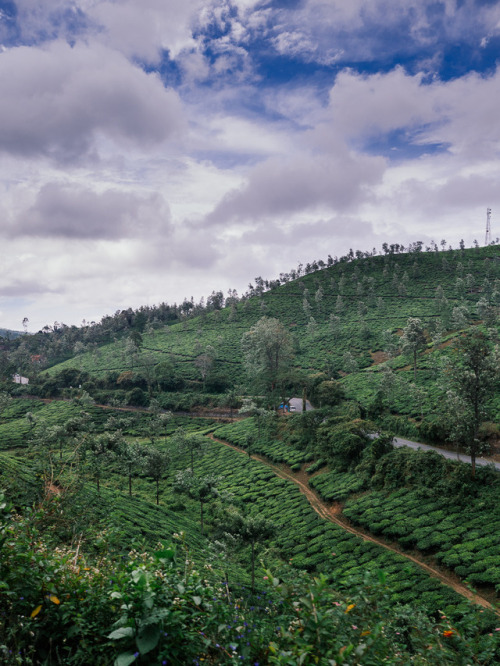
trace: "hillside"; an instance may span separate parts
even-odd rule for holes
[[[12,342],[4,357],[4,392],[0,394],[0,484],[8,501],[0,501],[0,581],[0,611],[7,620],[0,629],[0,651],[6,663],[185,664],[189,663],[356,664],[495,664],[500,658],[497,603],[500,587],[499,478],[495,472],[444,459],[441,455],[393,448],[388,429],[447,444],[454,432],[443,399],[466,340],[480,339],[486,354],[494,358],[500,300],[500,247],[423,253],[416,245],[413,252],[347,258],[269,286],[259,280],[248,295],[165,324],[153,316],[117,315],[115,340],[103,342],[99,328],[48,331]],[[242,337],[265,318],[279,320],[293,356],[274,386],[248,373]],[[494,441],[500,404],[497,372],[484,405],[492,422],[482,424],[480,447]],[[316,409],[280,417],[274,409],[283,394],[307,395]],[[415,355],[402,345],[410,317],[420,319],[423,336]],[[15,363],[31,378],[27,388],[7,381]],[[50,366],[51,359],[66,355],[69,339],[76,354]],[[236,410],[245,400],[251,416],[237,415]]]
[[[205,394],[222,394],[237,384],[244,392],[249,386],[242,359],[241,338],[263,316],[279,318],[293,339],[295,354],[294,364],[295,376],[290,377],[290,389],[301,394],[310,377],[320,372],[341,382],[348,396],[367,409],[373,403],[382,383],[394,383],[390,411],[419,419],[431,413],[440,400],[439,379],[441,357],[447,354],[457,337],[469,328],[484,325],[490,332],[498,330],[498,307],[500,303],[500,246],[490,246],[485,248],[392,254],[342,261],[231,304],[225,308],[208,311],[171,325],[161,326],[154,322],[141,321],[142,332],[131,328],[114,342],[98,346],[94,343],[80,344],[77,355],[48,369],[46,374],[57,381],[47,380],[45,394],[52,395],[55,389],[82,383],[103,402],[111,395],[126,403],[134,386],[154,393],[160,388],[162,404],[167,408],[186,408],[211,401]],[[400,354],[400,336],[410,317],[420,318],[425,329],[426,347],[419,355],[415,380],[410,356]],[[80,376],[59,374],[70,367],[84,373]],[[209,357],[209,367],[203,380],[201,359]],[[140,339],[136,346],[130,338],[138,335]]]

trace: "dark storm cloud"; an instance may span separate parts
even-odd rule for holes
[[[154,238],[158,232],[168,234],[170,223],[170,216],[168,207],[160,195],[140,196],[116,190],[108,190],[100,194],[80,186],[53,183],[45,186],[40,191],[34,204],[19,220],[11,234],[39,237],[55,237],[71,239],[106,240],[116,240],[144,235]]]
[[[22,156],[46,155],[61,161],[77,160],[94,150],[98,139],[101,135],[123,146],[131,145],[150,147],[167,139],[183,128],[182,108],[177,94],[164,88],[158,76],[154,74],[148,75],[132,65],[120,54],[95,45],[91,48],[81,45],[72,47],[60,41],[45,49],[22,47],[12,49],[0,54],[0,151]]]

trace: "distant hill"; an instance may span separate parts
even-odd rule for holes
[[[11,330],[10,329],[0,328],[0,337],[5,338],[9,340],[12,340],[24,334],[23,332]]]
[[[176,378],[166,390],[174,391],[177,380],[187,382],[191,389],[202,386],[201,368],[196,360],[207,353],[214,359],[206,379],[207,391],[220,392],[235,384],[244,387],[246,379],[241,353],[241,338],[262,316],[276,317],[287,327],[295,345],[295,371],[303,376],[321,373],[342,383],[348,396],[366,407],[370,406],[387,374],[405,381],[394,389],[391,401],[396,412],[420,417],[432,410],[437,394],[439,359],[458,336],[471,327],[482,326],[491,332],[498,331],[500,296],[500,246],[427,252],[418,251],[348,258],[321,269],[286,280],[274,281],[269,289],[261,283],[251,290],[251,296],[171,325],[145,321],[142,326],[140,350],[135,352],[131,340],[138,331],[132,327],[112,343],[98,346],[94,343],[79,344],[76,356],[47,370],[49,376],[67,367],[86,371],[97,384],[107,381],[109,387],[125,371],[141,376],[151,387],[162,372]],[[419,356],[415,383],[411,358],[400,354],[397,343],[410,316],[422,319],[428,346]],[[427,393],[423,398],[418,392],[419,387]],[[409,391],[404,382],[412,384]]]

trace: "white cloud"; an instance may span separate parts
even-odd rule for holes
[[[436,80],[429,84],[424,84],[421,73],[411,77],[400,67],[388,73],[364,76],[348,71],[341,73],[330,93],[331,131],[336,135],[340,134],[359,139],[399,129],[416,130],[418,143],[447,143],[452,152],[463,157],[488,158],[498,154],[500,146],[500,118],[496,104],[500,94],[500,71],[486,78],[474,73],[448,82]]]
[[[11,234],[50,238],[57,237],[72,239],[93,239],[116,240],[147,235],[153,240],[159,233],[168,236],[170,228],[170,213],[166,204],[158,194],[143,196],[117,190],[107,190],[101,193],[74,184],[64,183],[49,183],[40,190],[33,205],[19,217],[14,228],[9,229]]]
[[[151,62],[157,61],[162,49],[168,50],[174,58],[183,50],[193,46],[192,25],[198,13],[206,3],[202,0],[142,0],[138,3],[134,0],[120,0],[116,2],[107,1],[93,3],[88,9],[88,15],[105,30],[101,37],[107,45],[127,55],[141,58]]]
[[[0,78],[2,89],[0,100],[0,151],[27,156],[45,155],[62,161],[78,159],[95,151],[99,135],[103,135],[119,145],[151,147],[166,140],[183,129],[182,105],[176,92],[165,89],[156,74],[147,74],[132,65],[122,56],[99,45],[71,47],[63,42],[55,42],[46,48],[20,47],[12,49],[0,55]]]

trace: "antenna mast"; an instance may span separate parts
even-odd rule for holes
[[[491,208],[487,208],[487,217],[486,226],[485,245],[488,246],[491,242],[491,222],[490,224],[491,216]]]

